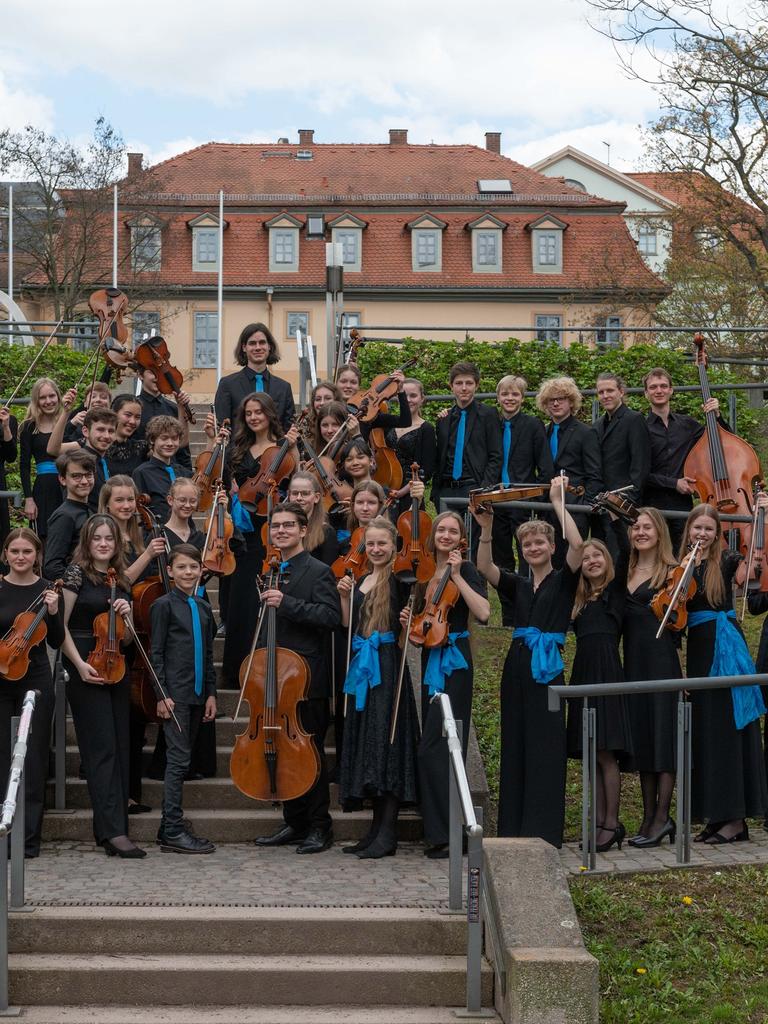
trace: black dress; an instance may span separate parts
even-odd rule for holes
[[[51,618],[46,611],[47,635],[45,641],[31,648],[27,673],[19,681],[9,681],[0,676],[0,778],[7,780],[11,761],[11,718],[20,713],[24,695],[29,689],[37,690],[33,726],[29,736],[25,770],[25,851],[28,856],[38,856],[40,846],[46,781],[48,770],[51,723],[55,704],[54,687],[46,645],[59,649],[64,637],[63,618],[63,602],[60,597],[58,614]],[[43,579],[28,585],[13,584],[0,577],[0,636],[5,634],[18,614],[26,610],[33,600],[51,585]]]
[[[418,750],[419,781],[425,841],[430,845],[445,845],[449,839],[449,757],[447,743],[443,733],[440,705],[432,704],[426,684],[422,688],[422,734]],[[455,720],[462,722],[462,753],[466,762],[472,711],[473,687],[473,663],[470,641],[468,637],[456,639],[456,646],[467,662],[468,668],[455,670],[446,678],[444,692],[449,696]],[[467,632],[469,620],[469,609],[462,596],[448,614],[449,633]],[[461,576],[477,594],[487,598],[487,583],[470,561],[463,561],[460,568]],[[422,681],[425,675],[429,654],[428,649],[422,649]]]
[[[17,456],[17,420],[12,414],[9,418],[9,426],[11,434],[11,441],[6,441],[3,436],[3,432],[0,428],[0,490],[8,489],[6,474],[6,466],[15,463]],[[10,530],[10,520],[9,499],[0,499],[0,546],[3,544]]]
[[[624,613],[623,632],[624,676],[627,681],[682,678],[678,635],[667,629],[656,639],[659,621],[650,605],[656,593],[647,580],[638,585],[634,591],[627,591]],[[676,730],[678,692],[634,694],[627,697],[631,733],[632,753],[620,763],[623,770],[649,773],[676,772]]]
[[[629,550],[625,525],[619,523],[619,528],[614,530],[619,546],[619,556],[616,562],[614,578],[596,600],[587,603],[573,623],[577,644],[569,685],[622,682],[624,678],[619,651],[619,642],[625,599]],[[588,704],[596,709],[596,750],[612,751],[619,755],[626,755],[631,749],[631,730],[626,696],[591,699]],[[580,758],[582,754],[582,704],[573,700],[568,710],[567,742],[569,756]]]
[[[692,716],[692,816],[698,820],[715,823],[765,815],[768,804],[759,721],[754,721],[739,731],[735,726],[731,690],[726,688],[691,692]],[[716,623],[712,621],[688,628],[687,659],[687,675],[692,678],[710,676],[715,644]],[[704,588],[704,564],[695,571],[697,592],[688,604],[689,613],[702,610],[727,611],[732,608],[732,584],[741,556],[726,551],[720,560],[725,586],[725,597],[721,605],[713,609],[707,600]]]
[[[562,845],[565,803],[566,757],[565,708],[553,713],[548,710],[547,686],[534,681],[531,670],[531,651],[521,638],[513,637],[502,674],[501,689],[501,753],[499,791],[498,836],[538,837],[558,848]],[[498,589],[514,601],[513,627],[536,627],[544,633],[567,633],[579,574],[571,570],[566,563],[561,570],[552,570],[534,593],[532,580],[501,568]],[[550,682],[562,686],[564,677],[561,673]]]
[[[38,512],[36,523],[38,535],[43,539],[47,534],[47,524],[51,514],[62,503],[64,495],[57,473],[52,470],[54,460],[47,454],[47,446],[52,434],[36,431],[34,420],[24,420],[19,431],[20,471],[22,486],[25,498],[34,497]],[[39,468],[33,485],[31,479],[31,466],[33,458],[37,467],[42,467],[43,471]]]
[[[435,471],[436,459],[436,436],[434,426],[425,420],[420,426],[403,434],[398,437],[396,429],[391,428],[386,431],[385,438],[387,446],[394,451],[403,470],[403,482],[409,480],[411,475],[411,465],[415,462],[419,465],[425,481],[430,481]],[[406,494],[398,500],[393,511],[398,515],[411,508],[411,497]]]
[[[397,641],[400,634],[399,612],[407,600],[407,591],[390,577],[390,611],[388,631],[395,632],[395,643],[382,645],[377,650],[382,682],[368,691],[365,708],[356,711],[354,697],[350,697],[347,714],[344,720],[344,740],[339,772],[341,806],[357,807],[361,799],[393,794],[403,804],[414,804],[418,801],[416,759],[416,746],[418,739],[418,726],[413,689],[407,667],[404,674],[394,743],[390,745],[390,733],[401,651]],[[353,601],[353,631],[357,628],[366,596],[357,587]]]
[[[760,637],[756,665],[757,671],[762,674],[768,672],[768,617],[764,619]],[[768,592],[760,590],[749,593],[748,602],[750,614],[755,615],[765,614],[768,610]],[[768,714],[764,718],[764,756],[766,776],[768,780]],[[764,700],[768,707],[768,687],[762,686]]]

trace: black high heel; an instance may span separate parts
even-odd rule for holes
[[[139,859],[147,856],[146,850],[140,848],[135,845],[126,850],[121,849],[117,847],[109,840],[104,840],[102,844],[106,855],[112,857],[117,856],[123,859]]]
[[[606,852],[611,849],[615,843],[620,851],[621,847],[626,835],[626,828],[620,821],[617,827],[612,830],[612,835],[611,839],[601,844],[596,845],[596,852]]]
[[[642,849],[656,847],[660,846],[665,837],[669,836],[670,845],[675,842],[676,834],[676,825],[673,819],[669,818],[659,831],[654,835],[641,836],[636,839],[630,840],[630,844],[636,848]]]

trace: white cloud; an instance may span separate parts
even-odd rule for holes
[[[608,151],[604,143],[610,143],[610,165],[621,171],[638,170],[643,163],[644,142],[637,124],[618,121],[607,121],[596,124],[589,124],[564,130],[542,137],[523,142],[513,142],[504,145],[504,154],[524,164],[530,165],[568,145],[575,147],[590,156],[603,162],[608,162]]]
[[[8,128],[14,131],[22,129],[29,124],[48,131],[53,126],[53,104],[47,97],[10,84],[0,69],[0,129]]]

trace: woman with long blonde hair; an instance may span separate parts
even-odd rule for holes
[[[24,513],[42,539],[47,535],[47,524],[51,514],[62,502],[63,496],[54,461],[47,453],[48,442],[62,409],[62,395],[59,387],[53,379],[42,377],[32,385],[26,416],[19,430],[20,472],[22,487],[25,496]],[[33,486],[31,471],[33,460],[35,464],[36,474]]]

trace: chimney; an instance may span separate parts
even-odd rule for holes
[[[142,172],[143,168],[143,153],[130,152],[127,154],[128,164],[128,177],[132,176]]]
[[[501,149],[501,132],[485,132],[486,148],[489,151],[500,155]]]
[[[389,145],[406,145],[408,141],[408,130],[389,129]]]
[[[306,147],[313,145],[313,140],[314,130],[310,129],[300,129],[298,133],[299,135],[299,146]]]

